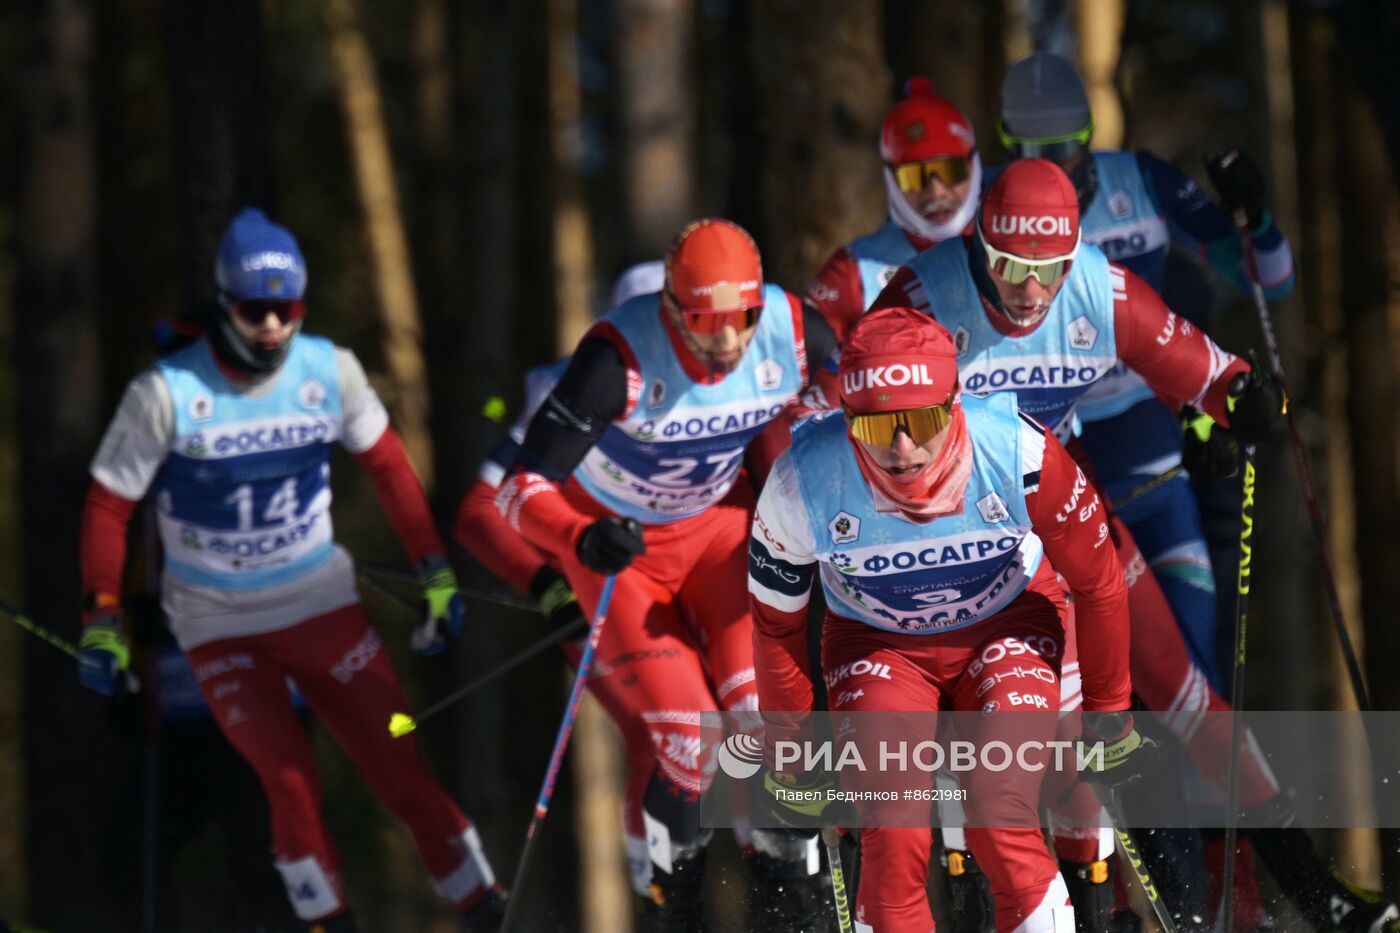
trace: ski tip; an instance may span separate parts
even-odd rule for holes
[[[404,736],[413,731],[417,728],[417,724],[413,717],[407,714],[401,713],[395,713],[391,716],[388,728],[392,737],[397,738]]]

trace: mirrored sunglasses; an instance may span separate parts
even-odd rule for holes
[[[275,315],[280,323],[284,324],[301,320],[305,314],[305,304],[301,299],[288,301],[265,299],[247,299],[231,303],[230,310],[251,326],[261,325],[269,314]]]
[[[1079,245],[1077,240],[1074,250],[1065,255],[1041,260],[1029,260],[994,248],[983,240],[983,246],[988,255],[990,269],[1004,281],[1013,286],[1021,284],[1033,275],[1043,287],[1053,287],[1070,272]]]
[[[691,333],[699,335],[713,335],[721,333],[727,327],[733,327],[738,333],[756,327],[763,308],[759,306],[727,310],[699,309],[681,309],[680,315],[682,323]]]
[[[927,442],[945,429],[951,420],[951,402],[924,407],[888,412],[860,414],[847,413],[848,425],[851,435],[871,446],[882,447],[891,447],[899,430],[904,430],[916,446]]]
[[[966,157],[944,157],[934,159],[888,166],[894,174],[897,185],[902,192],[909,193],[924,190],[935,177],[947,186],[952,187],[971,177],[971,160]]]

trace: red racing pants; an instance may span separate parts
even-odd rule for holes
[[[697,515],[669,524],[643,526],[646,551],[619,575],[587,687],[620,728],[627,745],[628,778],[623,817],[635,884],[638,880],[638,857],[645,849],[652,863],[667,867],[672,858],[698,846],[699,806],[713,775],[706,770],[714,749],[702,737],[701,714],[758,710],[752,648],[752,623],[747,590],[747,549],[754,496],[743,479],[725,499]],[[605,578],[581,564],[574,553],[558,553],[562,569],[590,618],[594,615]],[[572,505],[589,515],[610,514],[570,482],[564,489]]]
[[[823,636],[823,663],[834,717],[846,712],[933,710],[983,711],[989,724],[1003,711],[1025,705],[1054,712],[1060,703],[1059,678],[1065,640],[1065,601],[1052,570],[1043,565],[1029,589],[992,619],[939,635],[917,636],[882,631],[855,620],[828,613]],[[974,771],[963,775],[969,826],[964,831],[988,878],[995,898],[997,930],[1042,933],[1074,929],[1067,891],[1038,826],[1040,774],[1023,772],[1016,779]],[[861,882],[856,905],[857,919],[874,933],[926,933],[935,927],[925,890],[932,842],[932,829],[864,826],[861,831]],[[1033,718],[1037,734],[1021,736],[1046,743],[1056,737],[1054,715]]]
[[[409,708],[380,640],[358,602],[278,631],[206,643],[188,652],[206,700],[226,738],[257,773],[269,801],[276,861],[297,916],[310,921],[345,910],[339,860],[321,816],[321,788],[310,741],[290,702],[287,678],[293,679],[312,710],[339,742],[381,801],[409,828],[438,895],[462,908],[471,907],[495,881],[473,826],[430,773],[413,739],[393,739],[385,727],[391,714]]]

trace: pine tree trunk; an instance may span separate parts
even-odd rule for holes
[[[620,136],[624,210],[626,219],[625,248],[629,261],[659,259],[671,240],[697,212],[697,118],[691,61],[694,45],[694,8],[692,0],[619,0],[616,6]]]
[[[94,121],[90,82],[94,36],[91,6],[77,0],[25,3],[17,26],[29,38],[20,76],[20,176],[15,294],[20,430],[25,609],[36,623],[76,642],[81,595],[77,562],[80,509],[88,482],[86,468],[102,427],[101,378],[96,297]],[[24,644],[26,808],[30,914],[34,924],[63,929],[117,929],[134,922],[139,862],[129,855],[139,832],[130,808],[136,748],[114,730],[113,708],[77,687],[74,661],[36,638]]]
[[[850,239],[881,224],[886,202],[878,161],[878,129],[889,101],[890,78],[884,61],[879,3],[835,0],[761,0],[753,6],[752,52],[757,63],[758,126],[767,133],[761,192],[765,279],[800,293],[832,251]]]
[[[427,490],[433,490],[432,442],[428,432],[430,403],[422,345],[422,330],[403,217],[400,209],[393,162],[384,120],[376,68],[366,39],[358,23],[354,0],[327,0],[325,12],[331,58],[339,89],[348,140],[363,209],[383,330],[384,353],[393,391],[386,400],[396,426]]]

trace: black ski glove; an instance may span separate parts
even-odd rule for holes
[[[646,549],[640,526],[635,520],[609,517],[596,521],[585,529],[577,543],[576,552],[581,562],[594,571],[606,575],[617,574],[630,565],[634,558],[644,553]]]
[[[538,602],[541,613],[547,618],[556,629],[568,628],[584,617],[575,593],[566,579],[551,567],[545,566],[538,571],[530,586],[530,595]]]
[[[1143,736],[1135,729],[1131,712],[1085,712],[1082,717],[1085,735],[1081,741],[1091,746],[1097,741],[1103,744],[1103,758],[1085,752],[1081,757],[1085,764],[1084,780],[1101,784],[1116,789],[1137,782],[1161,765],[1162,751],[1158,743],[1150,737]]]
[[[1227,401],[1230,431],[1238,438],[1246,442],[1254,443],[1280,433],[1284,430],[1288,400],[1281,387],[1255,361],[1251,360],[1251,371],[1234,376],[1229,386]]]
[[[1247,217],[1250,230],[1256,230],[1264,218],[1264,179],[1257,164],[1237,148],[1232,148],[1222,152],[1209,152],[1205,158],[1205,168],[1224,208],[1231,213],[1238,209],[1243,209]]]
[[[1184,439],[1182,453],[1182,466],[1193,479],[1207,481],[1234,476],[1239,467],[1239,447],[1235,439],[1207,414],[1195,413],[1183,418]]]

